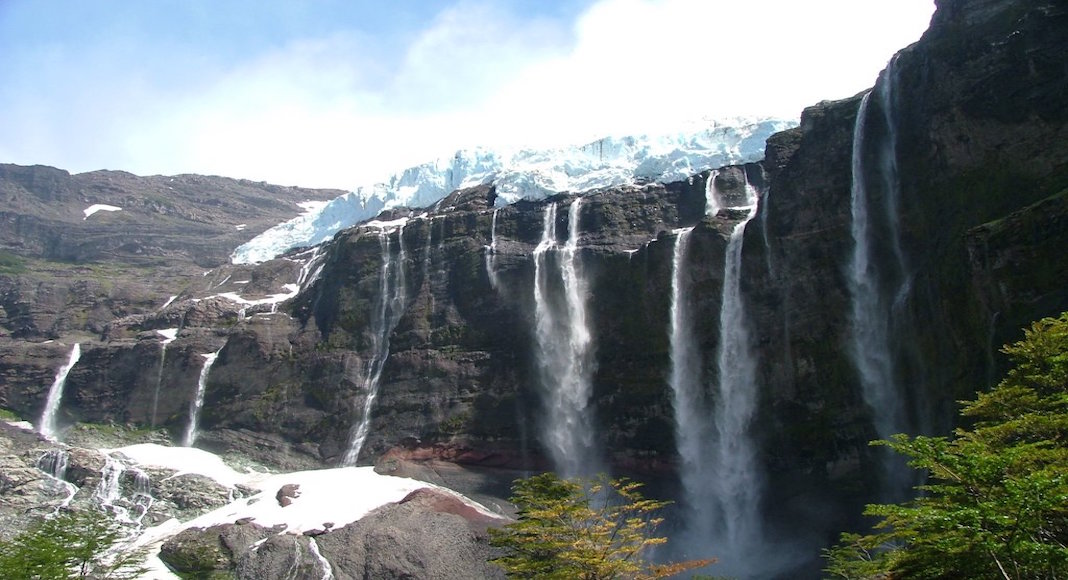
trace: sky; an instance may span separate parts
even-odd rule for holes
[[[543,147],[585,143],[603,136],[667,131],[686,122],[743,116],[796,118],[804,107],[823,100],[846,98],[870,87],[893,53],[917,40],[929,24],[934,0],[199,0],[0,0],[0,162],[52,165],[75,173],[100,169],[126,170],[139,175],[201,173],[291,185],[348,189],[382,179],[403,168],[474,146]]]

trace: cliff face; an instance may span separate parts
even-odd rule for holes
[[[888,298],[887,351],[903,403],[901,430],[946,432],[954,415],[953,402],[997,380],[1000,361],[995,350],[1028,321],[1068,309],[1068,216],[1068,107],[1068,9],[1054,1],[943,0],[924,39],[900,52],[861,107],[862,96],[808,108],[799,127],[771,137],[763,164],[720,168],[711,183],[723,199],[743,198],[747,181],[760,197],[759,211],[745,229],[740,287],[756,369],[757,409],[751,424],[764,491],[763,517],[769,524],[828,539],[839,530],[859,525],[860,507],[884,485],[881,459],[867,446],[881,410],[866,405],[854,356],[854,166],[868,167],[858,178],[872,206],[877,291]],[[282,466],[341,463],[368,418],[358,459],[446,459],[471,465],[549,469],[544,432],[548,415],[537,331],[534,249],[553,231],[559,247],[545,254],[544,268],[558,272],[572,227],[567,209],[577,201],[568,195],[493,209],[494,189],[488,186],[455,193],[428,210],[399,210],[341,233],[319,252],[296,252],[258,266],[219,266],[169,306],[113,309],[87,321],[22,323],[20,313],[46,302],[40,296],[6,301],[4,328],[14,336],[55,336],[63,342],[45,347],[12,341],[0,344],[2,404],[28,417],[38,417],[52,376],[74,340],[84,341],[83,358],[68,377],[65,419],[160,425],[178,436],[186,428],[205,354],[220,351],[207,379],[199,445],[239,451]],[[685,182],[605,189],[582,196],[575,264],[583,282],[590,340],[590,415],[595,453],[615,469],[674,478],[678,465],[671,387],[670,318],[675,229],[693,226],[684,276],[703,377],[714,377],[727,241],[745,212],[728,210],[705,216],[709,171]],[[563,309],[567,283],[555,277],[542,299]],[[294,281],[301,291],[285,303],[266,299]],[[164,356],[157,329],[178,329]],[[558,209],[547,231],[543,222],[550,203]],[[24,284],[9,271],[0,283]]]

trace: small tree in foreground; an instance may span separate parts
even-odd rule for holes
[[[512,502],[518,507],[518,521],[499,530],[491,529],[491,545],[507,549],[507,554],[493,560],[504,569],[510,578],[566,579],[594,580],[662,578],[711,564],[714,560],[702,560],[660,565],[648,563],[643,556],[647,548],[665,543],[667,538],[653,536],[662,519],[651,515],[669,502],[645,499],[638,490],[641,484],[625,480],[612,480],[603,475],[591,481],[563,480],[551,472],[514,482]]]
[[[63,511],[54,516],[37,521],[10,541],[0,543],[0,577],[9,580],[33,579],[48,580],[63,580],[74,578],[120,579],[137,577],[144,572],[142,565],[146,555],[145,550],[109,551],[125,537],[121,525],[104,513],[93,510]]]
[[[890,441],[875,441],[909,457],[911,466],[929,471],[929,483],[919,488],[924,495],[902,505],[868,505],[864,514],[882,518],[871,535],[843,534],[840,545],[826,552],[829,574],[843,578],[1068,578],[1068,312],[1057,318],[1047,318],[1033,324],[1021,341],[1003,349],[1016,365],[996,388],[963,405],[962,414],[973,427],[956,429],[954,438],[894,436]]]

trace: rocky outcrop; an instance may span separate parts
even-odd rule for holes
[[[487,528],[507,523],[505,519],[485,514],[454,496],[442,491],[419,489],[400,501],[374,510],[356,522],[337,529],[324,529],[299,535],[283,533],[280,529],[266,528],[250,522],[216,525],[205,529],[189,528],[167,540],[161,548],[160,558],[179,573],[207,577],[232,577],[240,579],[281,578],[394,579],[415,578],[458,580],[470,578],[504,578],[503,570],[488,561],[492,553],[488,543]]]
[[[100,334],[112,319],[156,310],[172,295],[202,287],[211,280],[196,281],[196,275],[228,263],[234,248],[267,228],[301,213],[299,202],[332,199],[344,191],[284,187],[227,178],[192,175],[141,177],[118,171],[98,171],[73,175],[52,167],[0,164],[0,336],[33,341],[82,330]],[[118,211],[99,211],[86,215],[86,209],[99,205],[122,208]]]

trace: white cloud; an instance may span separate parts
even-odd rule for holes
[[[797,116],[802,107],[823,99],[847,97],[869,86],[892,53],[920,36],[933,8],[931,0],[602,0],[573,23],[547,19],[529,21],[486,2],[464,1],[438,14],[399,57],[383,61],[378,38],[355,34],[294,40],[225,69],[213,67],[184,87],[150,85],[133,78],[99,78],[79,97],[25,95],[18,130],[34,136],[17,145],[0,145],[0,153],[18,162],[46,162],[79,171],[104,167],[143,173],[210,173],[297,185],[349,188],[463,146],[504,143],[541,145],[590,139],[605,133],[644,130],[702,116],[761,115]],[[49,118],[49,107],[71,111],[59,126]]]

